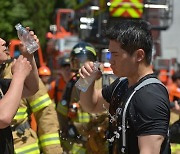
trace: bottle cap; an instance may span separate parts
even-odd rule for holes
[[[19,23],[15,25],[16,30],[17,30],[21,29],[19,28],[23,26]]]

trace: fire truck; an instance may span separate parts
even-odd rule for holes
[[[53,74],[57,73],[59,68],[58,63],[58,59],[65,54],[69,53],[74,45],[81,40],[83,40],[92,43],[97,49],[100,61],[106,61],[106,66],[108,66],[107,59],[103,60],[105,54],[109,55],[107,51],[108,45],[108,40],[103,37],[103,31],[107,24],[116,21],[124,20],[129,19],[143,19],[150,22],[152,28],[152,32],[154,43],[154,58],[155,64],[156,69],[162,68],[157,65],[161,59],[155,57],[161,57],[162,53],[161,48],[161,32],[167,30],[171,25],[173,21],[173,0],[135,0],[137,1],[131,0],[82,0],[77,2],[77,5],[72,8],[65,9],[61,8],[55,11],[55,21],[54,25],[50,25],[50,31],[46,35],[47,40],[45,59],[40,61],[45,61],[50,68]],[[41,55],[38,51],[38,59],[42,59]],[[165,69],[166,69],[168,73],[170,69],[166,65]]]
[[[106,26],[108,22],[110,23],[114,21],[118,21],[128,19],[143,19],[151,23],[153,37],[154,41],[154,48],[156,56],[161,56],[161,31],[166,30],[170,27],[173,21],[173,0],[135,0],[137,1],[129,0],[95,0],[91,2],[84,0],[84,7],[78,8],[76,12],[76,16],[79,22],[79,35],[81,39],[86,40],[93,43],[97,48],[103,48],[108,42],[103,37],[103,30],[105,26]]]
[[[173,21],[173,0],[135,0],[137,1],[131,0],[97,0],[91,1],[85,0],[80,2],[79,5],[75,7],[76,11],[76,18],[78,18],[79,24],[79,35],[80,39],[87,41],[91,43],[98,49],[100,57],[100,61],[103,61],[104,53],[104,49],[108,48],[108,40],[103,37],[104,29],[107,25],[107,24],[128,19],[143,19],[147,21],[151,24],[151,29],[154,43],[153,52],[153,66],[156,71],[162,72],[166,72],[164,76],[168,76],[167,80],[177,68],[177,61],[173,59],[165,59],[161,58],[162,53],[161,44],[161,32],[166,30],[172,25]]]
[[[74,15],[75,13],[73,9],[64,9],[60,8],[62,9],[57,9],[55,12],[55,23],[54,25],[50,25],[50,30],[46,35],[47,40],[48,38],[46,49],[47,58],[46,60],[49,67],[54,75],[58,74],[59,67],[58,63],[58,59],[62,56],[69,54],[75,44],[77,44],[79,40],[79,37],[75,30],[75,28],[73,25],[74,19]]]

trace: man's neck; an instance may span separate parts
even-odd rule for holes
[[[142,71],[137,71],[136,74],[132,75],[134,76],[128,77],[129,86],[128,84],[129,88],[130,87],[137,83],[140,79],[149,74],[152,74],[153,72],[152,68],[151,67],[152,66],[147,67],[144,69],[138,69]]]

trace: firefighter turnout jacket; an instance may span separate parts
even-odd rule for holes
[[[57,79],[51,82],[48,90],[48,93],[50,97],[55,103],[57,106],[57,103],[61,100],[62,96],[62,94],[66,85],[66,83],[62,76],[60,75],[61,76]]]
[[[39,91],[36,94],[31,97],[24,99],[22,99],[18,110],[14,118],[13,122],[11,126],[13,133],[14,145],[16,154],[37,154],[43,152],[43,154],[60,154],[62,153],[62,149],[60,144],[59,133],[59,125],[56,112],[53,104],[47,92],[47,90],[45,86],[40,79]],[[30,123],[30,117],[31,113],[33,113],[37,124],[37,132],[36,132],[31,128]],[[10,69],[10,65],[7,65],[6,69],[4,71],[4,77],[6,78],[10,78],[11,76]]]
[[[59,102],[57,106],[58,116],[60,124],[61,130],[61,141],[63,149],[64,152],[75,154],[79,154],[79,153],[83,154],[87,153],[92,154],[104,154],[108,153],[108,148],[105,135],[108,125],[108,117],[107,113],[95,114],[90,114],[86,112],[83,111],[79,103],[79,96],[80,92],[74,85],[78,78],[77,76],[73,76],[71,80],[67,83],[61,102]],[[102,87],[102,83],[100,79],[96,83],[96,87]]]
[[[180,87],[179,89],[175,83],[172,83],[167,86],[168,89],[170,102],[172,102],[176,100],[179,100],[180,98]],[[176,154],[180,153],[180,144],[171,143],[171,148],[172,154]],[[170,123],[171,125],[177,121],[179,120],[179,115],[173,112],[171,112],[170,117]]]

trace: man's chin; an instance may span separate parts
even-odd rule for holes
[[[8,56],[3,56],[5,57],[1,57],[0,60],[0,64],[4,63],[5,61],[9,59]]]

